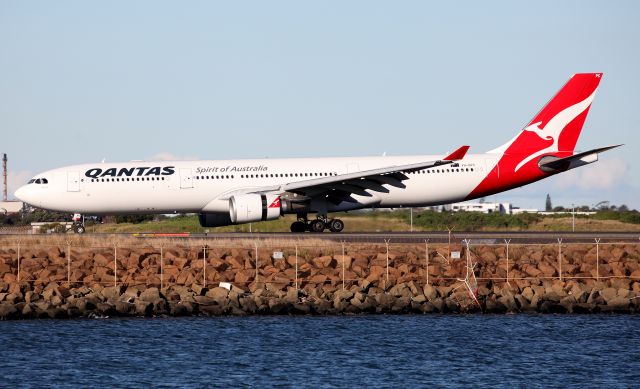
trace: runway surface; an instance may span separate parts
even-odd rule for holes
[[[640,243],[640,232],[454,232],[450,233],[445,232],[413,232],[355,233],[227,233],[192,234],[182,236],[168,235],[173,237],[189,239],[200,238],[205,238],[225,240],[319,240],[355,243],[422,243],[427,242],[438,243],[457,242],[468,240],[473,244],[504,244],[506,239],[510,244],[525,243],[538,243],[543,244],[558,243],[560,238],[563,243],[595,243],[597,238],[601,243],[614,242]],[[141,237],[167,237],[168,234],[137,234]]]
[[[240,233],[236,232],[212,233],[121,233],[114,234],[98,233],[87,233],[82,236],[109,239],[116,237],[135,237],[151,239],[169,238],[176,239],[250,240],[265,241],[291,240],[305,242],[322,240],[330,242],[362,243],[383,244],[387,242],[391,244],[406,243],[446,243],[451,242],[460,243],[468,239],[471,244],[503,244],[507,241],[511,244],[557,244],[561,238],[562,243],[595,243],[597,239],[601,243],[633,243],[640,244],[640,232],[502,232],[498,231],[490,232],[457,232],[438,231],[434,232],[399,232],[325,233],[291,233],[287,232],[269,233]],[[20,234],[5,233],[0,234],[1,237],[21,238],[35,237],[44,235]]]

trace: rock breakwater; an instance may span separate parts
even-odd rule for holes
[[[291,245],[274,245],[267,247],[218,247],[206,243],[196,246],[146,247],[95,247],[37,244],[3,244],[0,250],[0,319],[93,317],[114,316],[294,314],[437,313],[504,313],[508,312],[591,313],[607,312],[628,313],[640,312],[640,253],[638,244],[507,245],[479,245],[468,248],[461,245],[367,245],[295,247]]]

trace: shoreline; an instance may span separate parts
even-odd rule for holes
[[[268,245],[248,247],[227,242],[199,242],[190,247],[168,240],[158,247],[145,242],[123,240],[106,247],[91,240],[60,241],[47,239],[21,244],[4,242],[0,249],[0,319],[161,316],[406,314],[451,313],[640,313],[640,244],[631,243],[474,245],[452,244],[398,244],[392,245],[319,243],[305,246],[292,242],[272,242]]]

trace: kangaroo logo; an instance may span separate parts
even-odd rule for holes
[[[569,107],[560,112],[546,123],[543,129],[539,127],[542,122],[537,122],[530,125],[523,129],[523,131],[533,132],[539,137],[544,140],[553,140],[553,143],[549,146],[532,154],[520,162],[513,172],[517,172],[520,168],[533,159],[545,153],[558,152],[559,150],[558,142],[560,135],[564,128],[589,107],[593,100],[595,95],[595,90],[591,95],[584,100]]]

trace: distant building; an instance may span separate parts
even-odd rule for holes
[[[533,213],[544,213],[534,208],[525,209],[513,206],[511,203],[506,202],[502,203],[486,202],[478,202],[474,203],[468,202],[461,202],[459,203],[447,204],[443,205],[413,208],[416,210],[423,210],[435,212],[469,212],[492,213],[510,214]],[[394,209],[375,209],[381,211],[391,211]]]
[[[457,203],[451,204],[451,211],[456,212],[462,211],[469,212],[494,213],[499,213],[510,214],[512,208],[510,203],[492,203],[488,202],[472,203],[468,203]]]
[[[24,204],[23,202],[15,201],[3,201],[1,202],[0,203],[0,214],[4,215],[8,214],[12,214],[19,213],[23,208]]]
[[[501,203],[485,202],[471,203],[466,202],[462,203],[457,203],[451,204],[449,209],[454,212],[464,211],[467,212],[495,213],[508,214],[531,213],[537,213],[540,211],[536,209],[523,209],[518,207],[514,207],[511,203]]]

